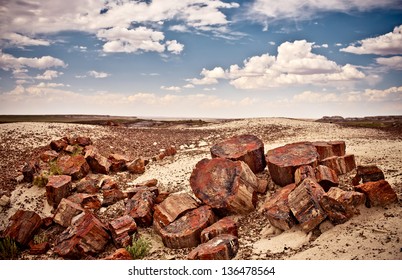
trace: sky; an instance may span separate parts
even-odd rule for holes
[[[123,116],[193,118],[293,117],[298,118],[317,118],[336,115],[351,117],[383,115],[402,115],[402,0],[285,0],[248,0],[244,1],[208,0],[105,0],[0,0],[0,115],[14,114],[89,114]]]

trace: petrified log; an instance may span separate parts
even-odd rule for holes
[[[96,180],[92,178],[86,177],[77,182],[76,185],[76,191],[79,193],[83,193],[94,194],[98,192],[99,190],[97,186],[96,185]]]
[[[120,248],[115,251],[115,252],[108,256],[103,259],[105,260],[132,260],[132,258],[129,252],[124,248]]]
[[[330,144],[332,147],[333,155],[338,156],[344,156],[346,151],[346,146],[345,141],[341,141],[340,140],[336,141],[329,141],[328,144]]]
[[[318,159],[319,155],[315,147],[309,142],[300,142],[298,143],[288,144],[284,146],[269,150],[266,156],[268,168],[271,175],[272,180],[277,184],[281,186],[285,186],[289,184],[294,183],[294,174],[297,168],[303,165],[311,165],[312,167],[316,167],[318,163]]]
[[[379,180],[381,181],[363,183],[355,187],[356,191],[364,193],[366,196],[366,207],[377,206],[384,206],[398,201],[397,195],[388,182],[384,180]]]
[[[356,168],[356,164],[354,155],[352,154],[348,154],[350,155],[346,155],[339,157],[338,158],[338,162],[340,169],[341,174],[345,174],[355,169]]]
[[[316,149],[319,155],[319,160],[321,160],[329,157],[334,156],[333,146],[328,143],[329,142],[319,141],[315,141],[317,142],[312,142],[313,145]]]
[[[137,192],[144,191],[148,191],[152,193],[157,197],[159,194],[159,190],[157,187],[153,186],[154,187],[142,186],[136,186],[132,188],[126,190],[125,193],[128,198],[132,198]]]
[[[386,179],[385,178],[383,171],[375,165],[371,165],[367,166],[357,166],[357,171],[356,175],[353,179],[353,185],[358,185],[361,181],[364,183],[369,182],[373,182]]]
[[[238,238],[235,236],[228,234],[224,234],[216,237],[212,239],[207,242],[200,245],[191,251],[188,256],[188,260],[229,260],[235,257],[238,251],[239,247]]]
[[[18,211],[10,218],[10,223],[6,229],[3,234],[4,237],[9,237],[17,242],[23,246],[27,246],[29,242],[40,227],[42,222],[41,217],[33,211],[20,210],[16,210]]]
[[[119,187],[116,181],[111,178],[107,177],[109,178],[104,178],[102,182],[101,183],[101,189],[104,190],[119,189]]]
[[[220,235],[225,234],[229,234],[238,237],[238,229],[237,225],[235,221],[229,217],[225,217],[208,227],[204,229],[201,233],[201,243],[204,243]]]
[[[163,192],[159,192],[158,196],[155,199],[155,204],[159,204],[163,202],[171,193],[172,192],[166,191],[161,191]]]
[[[59,154],[55,151],[53,150],[49,150],[44,152],[40,155],[40,159],[44,162],[48,162],[52,161],[57,158]]]
[[[95,147],[90,145],[86,147],[85,152],[85,158],[89,165],[93,173],[94,172],[95,173],[108,174],[111,164],[109,160],[105,157],[101,155]]]
[[[52,207],[56,208],[62,199],[62,198],[66,198],[69,194],[71,189],[71,176],[65,175],[52,175],[54,176],[49,176],[47,185],[46,186],[46,195],[47,201]]]
[[[341,168],[339,164],[338,157],[339,156],[334,156],[332,157],[326,158],[320,161],[320,165],[323,165],[328,167],[335,171],[337,175],[343,174],[341,172]]]
[[[62,173],[62,174],[71,176],[74,180],[77,180],[83,178],[89,173],[90,169],[90,168],[84,157],[82,155],[68,156],[70,155],[66,155],[59,157],[57,160],[57,165],[60,169]]]
[[[339,180],[337,175],[335,171],[332,169],[328,167],[323,165],[320,165],[315,168],[315,177],[318,183],[323,187],[325,191],[327,191],[332,187],[334,187],[339,185]]]
[[[62,138],[60,139],[51,141],[50,145],[51,149],[57,151],[55,152],[59,152],[63,150],[67,147],[68,143],[68,142],[67,138]]]
[[[152,187],[156,187],[158,183],[158,180],[156,179],[151,179],[137,184],[134,186],[138,187],[141,186]]]
[[[83,147],[87,146],[92,145],[92,141],[89,137],[77,136],[79,137],[70,138],[68,139],[68,143],[71,145],[78,145]]]
[[[85,209],[98,209],[100,208],[102,204],[97,195],[80,193],[76,193],[66,198],[69,200],[80,205]]]
[[[200,242],[200,237],[201,231],[210,225],[214,223],[215,219],[214,214],[209,206],[204,205],[187,213],[172,223],[165,227],[160,230],[160,234],[163,242],[166,247],[175,249],[184,248],[189,248],[197,246]]]
[[[78,259],[87,257],[89,255],[95,255],[102,252],[110,237],[105,226],[94,216],[90,213],[86,213],[77,223],[69,227],[59,235],[54,248],[55,253],[65,258],[69,258]]]
[[[39,164],[37,161],[30,161],[25,164],[22,170],[22,172],[24,179],[25,182],[29,182],[29,183],[33,181],[35,174],[37,174],[38,173],[40,169]]]
[[[265,194],[267,192],[268,184],[269,183],[268,180],[264,179],[258,179],[258,183],[256,191],[260,194]]]
[[[103,197],[102,206],[108,206],[113,204],[125,198],[126,196],[121,190],[117,189],[106,189],[108,190],[103,190]]]
[[[289,194],[296,188],[296,184],[293,183],[279,189],[265,202],[263,207],[263,211],[272,225],[283,230],[287,230],[294,226],[297,222],[290,209],[288,199]]]
[[[294,177],[295,177],[295,184],[298,185],[305,179],[307,178],[311,178],[315,179],[315,171],[313,167],[309,165],[303,165],[296,169]]]
[[[127,163],[129,162],[129,158],[123,155],[117,154],[113,153],[115,154],[108,155],[110,156],[108,157],[111,163],[110,170],[113,172],[119,172],[127,170]]]
[[[56,210],[53,220],[58,224],[64,227],[69,227],[73,218],[78,216],[79,215],[84,212],[84,209],[78,204],[67,199],[63,198],[60,202]]]
[[[128,171],[134,174],[143,174],[145,171],[145,165],[146,167],[145,161],[143,158],[139,158],[129,163],[127,163],[127,167]]]
[[[219,211],[233,213],[247,213],[254,210],[257,200],[256,190],[258,187],[258,179],[248,166],[242,161],[233,161],[222,158],[215,158],[213,159],[204,159],[198,162],[191,175],[190,180],[191,187],[196,197],[206,204]]]
[[[109,223],[109,228],[111,232],[113,240],[114,243],[116,247],[125,247],[131,244],[132,240],[132,234],[136,232],[137,230],[137,226],[134,220],[131,216],[127,215],[124,215],[114,220]]]
[[[289,206],[294,216],[298,220],[303,231],[308,232],[312,230],[322,222],[327,216],[325,212],[321,207],[319,203],[320,200],[325,193],[323,189],[314,179],[307,178],[289,194],[288,199]]]
[[[31,241],[29,244],[29,249],[28,253],[31,255],[39,255],[44,254],[50,249],[50,245],[49,242],[44,242],[36,244],[31,240]]]
[[[198,204],[190,195],[185,193],[179,194],[172,194],[166,199],[161,203],[154,207],[154,223],[159,223],[159,226],[163,228],[164,227],[176,220],[179,216],[188,211],[197,208]]]
[[[263,171],[266,166],[266,162],[264,154],[264,145],[262,141],[257,137],[253,135],[240,135],[232,137],[212,146],[210,150],[212,157],[226,158],[232,160],[240,160],[245,162],[255,174]]]
[[[155,198],[154,194],[148,191],[140,191],[135,194],[132,198],[127,201],[125,214],[130,215],[135,221],[137,225],[145,227],[151,226],[153,222],[153,211]]]

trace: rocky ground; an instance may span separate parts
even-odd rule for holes
[[[89,136],[101,154],[120,153],[134,159],[140,156],[147,158],[157,155],[161,149],[174,145],[178,151],[177,155],[149,163],[144,174],[136,175],[125,172],[111,174],[123,190],[137,183],[152,179],[158,179],[158,188],[172,192],[191,192],[189,177],[197,162],[203,158],[210,157],[209,149],[214,144],[233,135],[242,134],[252,134],[264,141],[265,151],[285,144],[302,141],[331,140],[345,140],[347,153],[355,154],[357,164],[375,164],[383,170],[386,179],[397,193],[400,202],[383,208],[366,208],[362,206],[360,210],[361,214],[341,225],[334,226],[328,221],[321,224],[319,228],[307,234],[301,231],[297,226],[290,230],[284,232],[271,226],[260,210],[260,205],[278,188],[270,179],[267,170],[257,176],[269,180],[269,189],[266,194],[260,195],[257,210],[245,216],[233,216],[239,225],[239,237],[240,249],[235,259],[402,259],[402,230],[400,226],[402,215],[401,201],[402,197],[402,172],[401,168],[402,134],[400,130],[375,129],[347,127],[329,123],[319,123],[308,120],[296,120],[280,118],[267,118],[226,121],[213,121],[197,123],[190,125],[184,123],[168,125],[161,128],[149,127],[128,127],[49,123],[18,123],[0,124],[0,197],[4,195],[10,198],[10,204],[0,208],[0,231],[4,230],[7,225],[9,217],[18,209],[34,210],[43,217],[51,215],[51,210],[45,201],[45,190],[27,183],[17,183],[16,179],[26,161],[39,156],[51,141],[66,136]],[[140,229],[140,233],[152,241],[152,249],[147,259],[185,259],[190,249],[176,250],[165,248],[159,236],[150,228]],[[119,216],[124,211],[123,204],[117,203],[101,211],[100,218],[105,220]],[[33,256],[22,254],[21,259],[58,259],[50,249],[45,255]],[[341,177],[344,186],[348,186],[354,174],[352,172]],[[111,244],[103,255],[97,257],[102,258],[114,250]]]

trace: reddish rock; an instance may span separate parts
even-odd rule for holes
[[[95,173],[108,174],[111,164],[109,160],[106,157],[102,156],[94,146],[87,146],[85,150],[85,158],[89,165],[93,173],[94,172]]]
[[[296,184],[291,184],[277,190],[264,204],[263,209],[263,214],[267,215],[268,219],[272,225],[278,228],[283,230],[287,230],[294,226],[298,222],[293,215],[291,210],[289,206],[288,197],[291,192],[296,188]]]
[[[159,192],[158,196],[155,199],[155,204],[159,204],[163,202],[171,193],[167,191],[161,191],[163,192]]]
[[[105,258],[103,259],[106,260],[132,260],[132,258],[129,252],[124,248],[119,248],[113,253]]]
[[[319,202],[322,197],[325,193],[323,189],[314,179],[307,178],[289,194],[288,199],[289,206],[294,216],[298,220],[303,231],[308,232],[312,230],[322,222],[327,216],[325,212],[320,205]]]
[[[334,187],[339,185],[339,180],[337,175],[335,171],[332,169],[328,167],[323,165],[320,165],[315,168],[315,177],[318,183],[323,187],[325,191],[327,191],[332,187]]]
[[[83,178],[89,173],[90,169],[85,159],[82,155],[76,155],[72,156],[66,155],[65,156],[59,157],[57,161],[57,165],[60,169],[62,173],[62,174],[72,176],[73,180],[77,180]]]
[[[127,201],[125,214],[130,215],[135,221],[137,225],[145,227],[151,226],[153,222],[153,212],[155,196],[154,194],[148,191],[141,191],[137,193],[131,198]]]
[[[200,242],[200,235],[203,229],[214,223],[215,217],[210,207],[206,205],[204,205],[187,213],[175,221],[159,231],[163,242],[166,247],[175,249],[184,248],[189,248],[197,246]]]
[[[178,153],[177,152],[177,151],[175,147],[173,146],[169,146],[171,147],[166,148],[164,152],[162,153],[166,156],[173,156]]]
[[[82,147],[80,147],[77,145],[68,145],[64,150],[64,151],[69,153],[72,154],[81,154],[83,151]]]
[[[66,198],[70,193],[72,183],[71,182],[71,176],[65,175],[54,175],[48,177],[48,182],[46,186],[46,195],[47,201],[52,207],[56,208],[62,199],[62,198]]]
[[[29,244],[29,249],[28,253],[31,255],[39,255],[44,254],[50,249],[50,245],[48,242],[44,242],[36,244],[35,243],[31,241]]]
[[[109,228],[112,235],[113,241],[116,247],[125,247],[131,245],[132,240],[132,236],[136,231],[137,233],[137,226],[134,220],[131,216],[127,215],[125,215],[116,219],[115,219],[109,223]]]
[[[263,171],[266,166],[266,162],[264,154],[264,145],[262,141],[257,137],[253,135],[241,135],[232,137],[212,146],[210,150],[212,157],[226,158],[227,159],[244,161],[250,168],[254,173],[258,173]]]
[[[80,193],[76,193],[66,198],[69,200],[80,205],[85,209],[98,209],[101,207],[101,203],[102,204],[97,195],[91,194]]]
[[[126,197],[124,193],[121,190],[117,189],[106,189],[108,190],[103,190],[103,199],[102,206],[108,206],[113,204],[125,198]]]
[[[76,184],[76,192],[81,193],[93,194],[98,193],[99,190],[97,186],[96,185],[96,180],[92,178],[86,177],[82,179],[77,183]]]
[[[23,180],[30,183],[32,182],[36,174],[38,174],[39,170],[40,170],[39,163],[35,161],[30,161],[25,164],[22,170],[22,173],[24,178]]]
[[[23,246],[27,246],[30,241],[41,226],[42,221],[39,215],[32,211],[21,210],[17,210],[17,211],[10,219],[10,223],[4,232],[2,237],[9,237],[14,240],[18,243]]]
[[[83,147],[87,146],[92,145],[92,140],[88,137],[84,137],[81,136],[77,137],[68,139],[68,143],[71,145],[78,145]]]
[[[265,194],[267,190],[268,186],[268,180],[264,179],[258,179],[258,185],[256,191],[260,194]]]
[[[42,228],[46,229],[50,227],[53,223],[53,217],[46,217],[42,219]]]
[[[137,187],[141,186],[152,187],[156,187],[158,183],[158,180],[156,179],[151,179],[140,183],[135,186]]]
[[[385,178],[384,174],[380,168],[379,168],[375,165],[371,165],[367,166],[357,166],[357,171],[356,175],[353,179],[352,183],[356,186],[357,185],[362,181],[362,183],[379,181],[380,180],[384,180]]]
[[[79,215],[84,212],[84,209],[78,204],[67,199],[63,198],[60,202],[55,212],[55,214],[53,218],[54,222],[64,227],[69,227],[71,224],[73,219]]]
[[[333,150],[333,146],[327,142],[321,141],[315,141],[317,142],[312,142],[313,145],[316,149],[319,155],[319,160],[323,160],[324,159],[335,155]]]
[[[366,196],[366,207],[385,206],[398,201],[397,195],[388,182],[384,180],[379,180],[381,181],[363,183],[355,187],[356,191],[364,193]]]
[[[315,168],[318,164],[318,159],[319,155],[315,147],[311,143],[307,142],[300,142],[298,143],[288,144],[284,146],[269,150],[266,156],[268,168],[272,179],[275,183],[281,186],[285,186],[289,184],[294,183],[294,174],[297,168],[304,165],[310,165]]]
[[[225,234],[229,234],[238,237],[238,228],[236,222],[232,219],[228,217],[225,217],[210,226],[206,228],[202,231],[200,236],[201,238],[201,243],[204,243],[220,235]]]
[[[104,190],[119,189],[119,187],[117,183],[114,179],[110,178],[105,178],[101,183],[101,189]]]
[[[64,258],[81,259],[90,256],[94,256],[102,252],[110,239],[107,229],[97,218],[90,213],[86,213],[79,221],[65,230],[59,235],[54,248],[54,252]]]
[[[334,156],[332,157],[331,157],[324,159],[320,161],[320,165],[322,165],[326,166],[335,171],[337,175],[343,174],[342,173],[341,168],[339,164],[338,157],[339,156]]]
[[[127,163],[130,161],[129,158],[123,155],[117,154],[113,153],[115,154],[108,155],[110,156],[108,157],[111,163],[110,170],[113,172],[121,172],[127,170]]]
[[[50,145],[51,149],[57,151],[55,152],[59,152],[63,150],[67,147],[68,143],[67,139],[66,138],[62,138],[58,140],[55,140],[51,141]]]
[[[295,184],[298,185],[305,179],[307,178],[311,178],[315,179],[315,171],[313,167],[309,165],[303,165],[296,169],[294,177],[295,177]]]
[[[346,151],[346,146],[345,141],[329,141],[328,144],[330,144],[332,147],[333,155],[336,156],[344,156]]]
[[[355,169],[356,168],[356,164],[354,155],[352,154],[348,154],[350,155],[346,155],[339,157],[338,158],[338,163],[340,167],[340,170],[341,174],[345,174]]]
[[[125,193],[128,198],[132,198],[137,192],[144,191],[148,191],[154,194],[156,198],[159,194],[159,189],[156,187],[140,186],[136,186],[132,188],[126,190]]]
[[[55,151],[53,150],[49,150],[44,152],[40,155],[40,159],[44,162],[49,162],[55,160],[58,156],[59,154]]]
[[[233,161],[222,158],[216,158],[212,159],[204,159],[198,162],[191,175],[190,182],[191,187],[196,197],[206,204],[219,211],[225,213],[247,213],[254,210],[257,200],[256,189],[258,189],[258,179],[247,165],[242,161]]]
[[[235,257],[238,251],[239,247],[238,238],[235,236],[228,234],[224,234],[216,237],[207,242],[200,245],[191,251],[188,256],[188,260],[229,260]]]
[[[153,218],[155,223],[159,223],[160,227],[164,227],[176,220],[179,216],[188,211],[194,209],[198,207],[198,203],[189,195],[185,193],[179,194],[172,194],[160,204],[154,207],[154,214]]]
[[[145,160],[141,158],[139,158],[127,164],[127,167],[128,171],[134,174],[142,174],[145,172],[145,168],[146,164],[145,165]]]

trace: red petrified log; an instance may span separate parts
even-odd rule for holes
[[[263,171],[266,166],[266,162],[264,154],[264,145],[262,141],[257,137],[253,135],[238,135],[230,138],[211,147],[210,149],[212,157],[226,158],[232,160],[240,160],[245,162],[255,174]]]
[[[131,216],[127,215],[124,215],[114,220],[109,223],[109,228],[111,232],[114,243],[116,247],[125,247],[131,244],[132,238],[132,234],[136,232],[137,230],[137,226],[134,220]]]
[[[318,183],[323,187],[325,191],[327,191],[332,187],[338,186],[339,184],[339,180],[337,175],[335,171],[332,169],[328,167],[323,165],[320,165],[315,168],[315,176]]]
[[[89,165],[93,173],[94,172],[95,173],[108,174],[111,164],[109,160],[106,157],[102,156],[94,146],[87,146],[85,150],[85,158]]]
[[[109,159],[111,163],[110,170],[114,172],[119,172],[127,170],[127,163],[129,162],[129,158],[123,155],[117,154],[111,154],[109,157]]]
[[[366,204],[368,207],[375,206],[384,206],[398,201],[397,195],[388,182],[384,180],[373,182],[369,182],[356,186],[355,189],[356,191],[364,193],[366,196]]]
[[[44,242],[36,244],[32,241],[29,244],[29,248],[30,248],[28,253],[31,255],[40,255],[45,253],[50,249],[50,245],[48,242]]]
[[[201,243],[204,243],[220,235],[225,234],[229,234],[238,237],[238,228],[236,222],[232,219],[228,217],[225,217],[208,227],[204,229],[201,233]]]
[[[121,190],[117,189],[106,189],[108,190],[103,190],[103,197],[102,206],[108,206],[113,204],[125,198],[125,195]]]
[[[124,248],[119,248],[113,253],[105,258],[103,259],[106,260],[132,260],[132,258],[129,252]]]
[[[288,197],[291,192],[296,188],[296,184],[290,184],[286,186],[277,190],[265,203],[263,207],[263,211],[267,216],[271,224],[272,225],[283,230],[287,230],[294,226],[297,222],[292,213],[289,206]]]
[[[317,151],[319,155],[319,160],[321,160],[329,157],[334,156],[333,146],[328,143],[329,142],[319,141],[315,141],[317,142],[312,142],[312,143],[317,150]]]
[[[323,165],[328,167],[335,171],[337,175],[343,174],[341,172],[341,168],[339,164],[338,157],[339,156],[334,156],[332,157],[331,157],[324,159],[320,161],[320,165]]]
[[[313,167],[309,165],[303,165],[296,169],[294,177],[295,177],[295,184],[298,185],[305,179],[307,178],[311,178],[315,179],[315,171]]]
[[[283,186],[294,183],[294,174],[297,168],[303,165],[311,165],[312,167],[316,167],[318,163],[318,159],[319,155],[315,147],[311,143],[307,142],[301,142],[299,143],[287,144],[287,145],[270,150],[268,152],[266,156],[268,168],[272,179],[277,185]]]
[[[142,174],[145,172],[145,168],[146,164],[145,165],[145,160],[141,158],[139,158],[129,163],[127,163],[127,167],[128,171],[134,174]]]
[[[207,242],[200,245],[191,251],[188,256],[188,260],[229,260],[235,257],[238,251],[239,247],[238,238],[235,236],[228,234],[224,234],[216,237],[212,239]]]
[[[90,168],[84,157],[82,155],[78,155],[72,156],[66,155],[58,158],[57,163],[57,165],[60,169],[63,175],[70,175],[75,181],[84,177],[89,173],[90,169]]]
[[[312,230],[322,222],[327,216],[325,212],[321,207],[319,203],[320,199],[325,193],[323,189],[314,179],[307,178],[289,194],[288,199],[289,206],[294,216],[298,220],[303,231],[308,232]]]
[[[55,151],[53,150],[49,150],[44,152],[40,155],[40,159],[44,162],[49,162],[57,158],[59,154]]]
[[[66,227],[70,226],[72,221],[74,217],[76,217],[85,211],[84,210],[79,204],[78,204],[67,199],[63,198],[60,202],[57,208],[53,219],[56,223],[62,225],[60,226]]]
[[[161,229],[159,234],[161,235],[163,243],[166,247],[175,249],[182,248],[189,248],[197,246],[200,242],[200,237],[201,231],[210,225],[214,223],[215,217],[210,207],[205,205],[186,213],[180,218],[175,221],[164,228]]]
[[[381,180],[384,180],[385,178],[384,174],[381,169],[374,165],[371,165],[367,166],[357,166],[357,173],[355,177],[352,182],[355,186],[359,184],[361,180],[364,183],[369,182],[373,182]]]
[[[67,138],[62,138],[58,140],[55,140],[51,141],[50,145],[51,149],[56,151],[57,152],[62,151],[66,146],[67,148],[68,142]]]
[[[127,201],[125,214],[130,215],[135,221],[137,225],[145,227],[151,226],[153,222],[153,212],[155,196],[154,194],[148,191],[140,191],[135,194],[132,198]]]
[[[76,185],[76,191],[79,193],[83,193],[94,194],[98,192],[99,190],[97,186],[96,185],[96,180],[88,177],[86,177],[77,182]]]
[[[216,158],[212,159],[204,159],[198,162],[190,177],[190,184],[195,196],[208,205],[222,212],[228,213],[246,213],[254,211],[257,199],[256,190],[258,187],[258,182],[257,178],[248,166],[248,165],[241,161],[233,161],[221,158]]]
[[[340,169],[341,174],[345,174],[355,169],[356,168],[356,164],[355,159],[353,154],[348,154],[350,155],[346,155],[339,157],[338,156],[338,161]]]
[[[68,197],[67,199],[82,206],[85,209],[99,209],[101,206],[101,202],[97,196],[98,195],[80,193],[76,193]]]
[[[23,246],[27,246],[30,241],[34,235],[40,227],[42,222],[41,217],[33,211],[19,210],[10,218],[10,224],[6,229],[3,234],[4,237],[9,237],[17,242]]]
[[[332,147],[333,155],[338,156],[344,156],[346,151],[346,146],[345,141],[329,141],[328,144],[330,144]]]
[[[71,187],[71,176],[65,175],[55,175],[53,176],[49,176],[47,185],[46,186],[46,195],[48,203],[55,208],[57,207],[61,200],[61,199],[66,197],[69,195]]]

